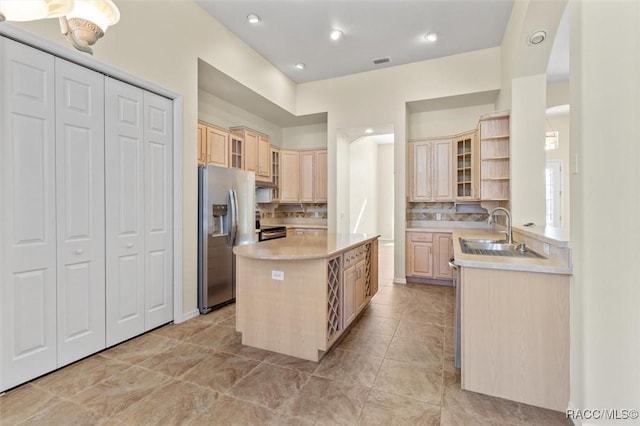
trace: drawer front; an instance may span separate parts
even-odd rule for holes
[[[433,233],[429,232],[410,232],[409,235],[409,240],[413,242],[432,242],[433,240]]]
[[[348,251],[344,253],[343,264],[344,270],[364,259],[366,255],[366,244],[356,248]]]

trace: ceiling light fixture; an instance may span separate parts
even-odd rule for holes
[[[249,14],[247,17],[248,22],[252,24],[256,24],[260,22],[260,18],[258,15],[254,14]]]
[[[540,44],[545,40],[547,35],[546,31],[542,30],[536,30],[529,35],[528,40],[528,45],[536,45]]]
[[[340,39],[342,37],[343,33],[342,31],[338,30],[332,30],[330,34],[330,38],[335,41]]]
[[[90,54],[94,53],[90,46],[103,36],[109,26],[113,25],[119,21],[120,15],[119,10],[111,0],[32,0],[28,1],[20,0],[0,0],[0,21],[28,21],[59,17],[61,31],[76,49]]]
[[[295,66],[296,68],[301,70],[305,68],[306,65],[303,63],[296,63]]]
[[[437,41],[438,37],[439,36],[435,33],[427,33],[426,35],[425,33],[424,39],[428,42],[434,43],[433,42]]]
[[[373,133],[373,129],[369,128],[368,127],[365,131],[365,133],[369,134]]]

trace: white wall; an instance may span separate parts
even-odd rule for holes
[[[197,244],[196,233],[197,211],[197,143],[196,134],[198,115],[198,57],[290,112],[296,111],[296,85],[284,75],[193,2],[187,0],[150,2],[130,0],[119,0],[118,4],[121,14],[119,24],[109,28],[104,37],[98,41],[94,49],[94,58],[141,79],[183,95],[183,101],[183,235],[183,311],[188,314],[197,310]],[[42,37],[69,50],[74,50],[61,33],[57,19],[50,19],[25,23],[5,23],[1,25],[12,25]]]
[[[225,128],[240,126],[245,126],[269,136],[271,145],[282,146],[283,134],[283,129],[279,126],[249,112],[214,95],[202,90],[198,90],[198,118],[203,121]]]
[[[306,149],[326,149],[327,145],[327,124],[316,124],[310,125],[284,128],[282,129],[283,135],[283,141],[282,148],[287,149],[301,150]]]
[[[350,163],[349,167],[350,205],[349,211],[350,217],[350,232],[373,234],[378,233],[378,161],[378,144],[369,137],[361,137],[350,144]]]
[[[570,3],[571,107],[571,158],[577,157],[579,167],[571,169],[571,228],[574,269],[571,285],[571,403],[578,408],[638,408],[640,399],[640,287],[638,280],[640,273],[640,193],[637,189],[640,183],[640,51],[640,1],[575,1]],[[619,421],[589,420],[582,424],[638,424],[638,420],[626,422]]]
[[[395,280],[401,282],[405,278],[404,264],[406,174],[407,102],[418,100],[440,98],[470,93],[478,93],[500,89],[500,49],[494,48],[479,51],[326,80],[299,84],[297,102],[298,114],[309,114],[319,112],[328,112],[327,136],[328,140],[329,181],[328,224],[330,230],[348,231],[348,211],[349,201],[348,190],[337,183],[349,181],[349,167],[343,164],[345,156],[346,142],[338,139],[338,130],[358,127],[366,127],[380,123],[392,123],[394,130],[394,200]],[[341,215],[346,212],[346,218]]]
[[[392,241],[394,237],[394,211],[393,207],[394,191],[394,148],[393,144],[378,144],[378,163],[377,167],[378,187],[378,204],[377,208],[378,214],[378,219],[377,228],[382,240]]]
[[[486,104],[474,106],[442,110],[411,113],[409,117],[409,139],[413,139],[444,136],[450,136],[470,130],[474,130],[478,122],[479,117],[484,114],[495,111],[495,104]]]

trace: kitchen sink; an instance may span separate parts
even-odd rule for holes
[[[460,238],[460,243],[463,253],[467,254],[512,257],[539,258],[546,258],[522,244],[514,243],[509,243],[505,240],[479,239],[466,239]]]

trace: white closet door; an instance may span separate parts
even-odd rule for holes
[[[173,235],[172,231],[173,215],[172,177],[173,163],[173,120],[172,101],[145,91],[144,95],[145,187],[145,214],[146,278],[145,282],[146,312],[145,329],[149,330],[173,320]]]
[[[62,366],[105,348],[105,292],[104,187],[104,76],[81,66],[56,58],[55,62],[56,82],[56,182],[57,216],[57,310],[58,366]]]
[[[143,333],[145,328],[145,287],[145,264],[144,191],[143,90],[105,76],[105,119],[106,233],[106,278],[107,346],[111,346],[122,341]]]
[[[0,37],[0,262],[0,391],[24,382],[56,368],[56,251],[55,184],[54,57],[40,51]]]

